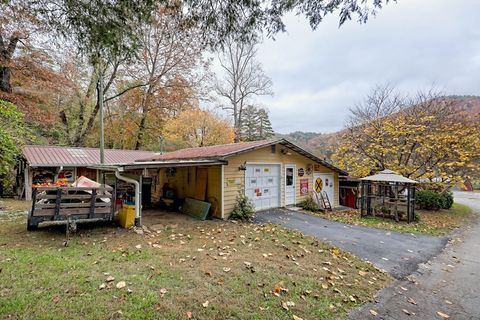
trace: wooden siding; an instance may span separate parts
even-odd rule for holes
[[[224,204],[225,218],[228,217],[234,206],[236,198],[240,191],[244,191],[245,175],[245,171],[239,170],[240,165],[260,163],[281,164],[280,189],[280,200],[281,206],[284,206],[285,200],[284,194],[285,182],[285,165],[296,165],[296,170],[295,174],[296,182],[296,202],[298,203],[305,199],[306,196],[300,196],[300,179],[308,179],[309,194],[313,189],[313,173],[307,176],[306,169],[308,164],[314,166],[314,162],[308,158],[293,151],[281,145],[276,145],[274,154],[270,146],[227,158],[229,164],[225,166],[224,177]],[[317,172],[334,174],[334,197],[333,206],[339,205],[339,188],[338,173],[328,168],[321,165],[317,165]],[[306,174],[302,177],[298,177],[298,169],[303,168]],[[289,155],[281,153],[284,148],[288,150]]]

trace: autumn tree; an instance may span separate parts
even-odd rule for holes
[[[229,122],[208,110],[204,110],[197,108],[182,112],[177,118],[168,122],[165,128],[165,138],[180,142],[185,146],[192,147],[200,147],[221,144],[231,143],[234,139],[234,132]]]
[[[241,140],[241,128],[244,115],[244,109],[257,97],[265,95],[272,95],[271,91],[272,83],[270,79],[264,72],[261,65],[256,59],[257,50],[256,43],[245,43],[229,40],[224,50],[219,59],[223,72],[223,77],[217,80],[215,89],[217,94],[222,98],[226,100],[226,103],[221,105],[223,109],[228,111],[232,115],[235,134],[235,143]]]
[[[388,86],[376,88],[363,103],[351,109],[351,118],[341,138],[340,146],[333,156],[334,161],[353,175],[362,177],[381,170],[390,169],[411,178],[439,182],[446,182],[469,176],[473,172],[478,169],[478,162],[480,158],[480,132],[478,128],[478,120],[456,111],[452,100],[433,92],[420,93],[413,97],[404,97]]]
[[[17,157],[20,153],[22,145],[30,140],[31,136],[25,127],[23,121],[23,114],[17,110],[16,106],[4,100],[0,100],[0,196],[2,196],[4,187],[5,179],[7,175],[11,174]]]
[[[252,141],[263,140],[271,138],[274,136],[274,132],[272,128],[268,113],[265,108],[260,108],[250,105],[245,107],[241,127],[241,141]]]
[[[127,69],[133,86],[139,86],[140,93],[139,100],[134,107],[139,115],[138,128],[135,134],[136,138],[134,149],[142,149],[145,144],[145,136],[160,131],[157,115],[162,115],[168,119],[168,114],[177,110],[178,103],[190,105],[197,103],[198,93],[206,76],[204,71],[206,64],[202,56],[204,50],[198,29],[194,28],[182,28],[176,16],[176,12],[163,7],[153,14],[151,23],[145,26],[140,43],[142,47],[140,57],[137,62]]]

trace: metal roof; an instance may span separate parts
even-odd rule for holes
[[[275,141],[269,140],[260,140],[262,141],[244,142],[227,144],[210,146],[181,149],[176,151],[170,152],[145,159],[146,160],[168,160],[191,159],[205,158],[224,157],[244,151],[249,151],[253,149],[270,145]]]
[[[348,173],[309,152],[301,147],[285,139],[278,139],[276,140],[265,140],[249,142],[245,142],[228,144],[212,146],[192,148],[183,149],[147,158],[143,160],[137,160],[137,162],[146,161],[184,160],[201,159],[210,159],[223,160],[229,157],[277,144],[280,144],[314,161],[343,175],[348,175]]]
[[[182,167],[203,166],[207,166],[220,165],[227,164],[227,161],[211,159],[212,160],[206,159],[201,159],[197,160],[193,159],[189,160],[164,160],[143,162],[137,162],[129,164],[125,164],[121,166],[122,170],[131,170],[149,168],[161,168]]]
[[[402,176],[391,170],[384,170],[382,171],[381,171],[377,174],[365,177],[359,180],[366,181],[389,182],[408,183],[414,184],[418,182],[416,181]]]
[[[64,166],[79,167],[96,165],[100,163],[100,152],[98,148],[87,148],[65,147],[53,146],[27,145],[22,148],[23,154],[28,163],[32,167],[51,167]],[[105,149],[105,164],[109,165],[129,163],[133,163],[137,160],[155,156],[157,153],[149,151],[130,150],[110,149]]]

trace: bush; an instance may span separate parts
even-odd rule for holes
[[[417,192],[416,197],[416,202],[418,206],[420,209],[431,210],[438,210],[443,207],[442,206],[443,198],[442,200],[441,194],[436,192],[432,190],[421,190]]]
[[[453,205],[454,201],[453,197],[453,193],[450,191],[446,191],[441,194],[442,198],[442,209],[450,209]]]
[[[418,208],[428,210],[450,209],[453,204],[453,194],[449,191],[445,191],[441,193],[430,190],[419,190],[416,195],[416,203]]]
[[[255,207],[251,200],[242,193],[238,193],[240,194],[237,196],[235,205],[232,212],[230,216],[230,219],[246,221],[251,221],[254,216],[255,211]]]
[[[318,211],[320,210],[320,206],[318,204],[313,198],[310,194],[305,200],[301,201],[298,205],[303,209],[309,211],[314,211],[312,212]]]

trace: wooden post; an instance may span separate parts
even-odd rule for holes
[[[96,188],[92,188],[92,195],[90,205],[89,217],[90,219],[94,217],[95,209],[96,200],[97,190]]]
[[[25,163],[24,177],[25,199],[27,201],[33,200],[32,199],[32,175],[33,174],[31,171],[28,165],[28,163]]]
[[[411,223],[412,219],[411,212],[411,200],[410,202],[411,196],[411,186],[409,185],[407,185],[407,217],[408,223]]]
[[[61,199],[62,194],[62,190],[60,187],[57,189],[56,196],[56,203],[55,207],[54,220],[59,220],[60,211]]]

